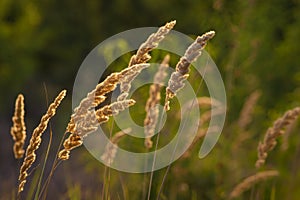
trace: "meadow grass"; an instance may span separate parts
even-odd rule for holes
[[[218,158],[208,158],[203,162],[201,167],[197,167],[198,162],[194,151],[201,140],[207,133],[208,124],[212,116],[211,108],[221,103],[215,99],[205,96],[203,92],[198,98],[194,108],[204,111],[199,120],[199,130],[190,147],[174,164],[156,172],[145,173],[141,176],[135,174],[132,182],[128,174],[112,170],[106,166],[102,168],[99,180],[101,184],[96,192],[84,191],[80,183],[72,184],[72,175],[66,175],[67,189],[66,196],[70,199],[90,198],[105,199],[230,199],[240,199],[245,198],[250,199],[275,197],[276,189],[270,184],[260,188],[256,188],[267,179],[281,176],[280,170],[273,165],[264,166],[268,155],[275,147],[280,136],[285,134],[285,129],[289,124],[297,122],[300,111],[299,107],[289,110],[281,117],[277,119],[271,127],[267,129],[263,141],[258,143],[257,152],[253,147],[250,156],[257,154],[256,168],[250,164],[256,158],[250,157],[245,163],[244,149],[239,147],[251,137],[249,129],[253,120],[254,109],[262,92],[254,91],[245,102],[239,117],[234,125],[226,125],[227,131],[240,133],[233,141],[230,137],[222,139],[216,151],[231,155]],[[97,85],[80,103],[73,111],[59,146],[50,171],[44,178],[53,135],[52,127],[49,134],[50,139],[45,153],[42,167],[38,165],[30,186],[27,193],[27,198],[42,199],[47,199],[49,186],[55,171],[62,163],[72,162],[70,155],[71,151],[83,145],[83,140],[98,128],[101,123],[109,128],[109,137],[113,145],[107,145],[101,159],[110,164],[113,163],[118,146],[122,147],[128,144],[141,144],[137,142],[130,142],[130,137],[125,135],[131,131],[130,127],[124,130],[117,131],[111,117],[117,115],[121,112],[132,107],[141,100],[128,99],[129,92],[133,81],[144,69],[151,66],[147,63],[151,58],[150,51],[155,49],[175,25],[177,21],[171,21],[160,28],[147,39],[130,59],[128,66],[119,72],[115,72],[107,76],[105,80]],[[173,138],[176,127],[173,123],[154,136],[155,128],[163,121],[159,117],[159,111],[156,104],[163,104],[165,110],[172,114],[176,120],[177,105],[175,97],[184,86],[186,81],[190,75],[190,66],[201,54],[208,41],[214,37],[215,31],[210,31],[196,38],[195,42],[188,47],[183,57],[179,58],[174,71],[171,75],[166,88],[161,85],[167,76],[166,69],[172,65],[171,58],[168,54],[163,57],[159,69],[154,77],[153,83],[149,88],[149,94],[145,104],[144,130],[145,138],[142,145],[146,152],[159,149],[161,144]],[[16,159],[20,159],[25,155],[23,163],[19,169],[19,184],[17,188],[17,195],[13,194],[12,198],[27,199],[22,194],[28,177],[33,173],[29,171],[36,160],[36,153],[42,142],[42,137],[47,128],[49,121],[55,114],[58,107],[66,95],[67,91],[63,90],[48,107],[47,111],[42,117],[40,122],[33,132],[25,152],[23,149],[26,137],[26,125],[24,121],[25,111],[24,96],[19,94],[15,103],[15,111],[12,121],[11,135],[14,141],[13,151]],[[102,106],[103,102],[108,98],[108,94],[117,89],[120,84],[120,94],[114,102]],[[197,171],[203,176],[203,181],[191,183],[188,177],[193,177]],[[218,166],[219,170],[210,170],[211,166]],[[74,151],[73,159],[80,159],[76,154]],[[225,183],[223,178],[230,179],[229,183]],[[220,110],[217,115],[228,111]],[[190,188],[194,184],[200,188]],[[160,98],[164,93],[165,99]],[[198,195],[203,191],[203,196]],[[240,148],[242,152],[237,152]]]

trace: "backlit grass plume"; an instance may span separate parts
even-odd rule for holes
[[[130,76],[139,72],[143,69],[150,66],[148,65],[150,64],[138,64],[124,69],[120,72],[117,72],[113,73],[107,77],[104,81],[98,84],[94,90],[87,94],[87,96],[80,102],[79,106],[74,109],[74,113],[71,116],[71,118],[66,129],[66,132],[73,134],[81,135],[81,134],[77,128],[78,124],[85,123],[85,121],[88,121],[87,117],[90,117],[89,112],[101,103],[106,99],[106,94],[112,91],[116,88],[119,83],[124,82],[126,81],[126,77]]]
[[[175,26],[176,22],[175,20],[173,21],[172,21],[159,28],[157,32],[150,35],[146,41],[140,46],[136,54],[132,56],[130,60],[129,65],[130,66],[141,63],[144,63],[150,60],[151,59],[151,55],[150,57],[149,53],[151,51],[158,46],[159,42],[161,42],[169,32]]]
[[[252,118],[252,114],[255,106],[258,100],[261,95],[261,92],[257,90],[250,94],[250,95],[245,102],[241,111],[240,116],[238,120],[238,124],[239,128],[244,129],[245,129],[250,122],[251,122]]]
[[[107,122],[110,116],[114,115],[130,106],[136,102],[133,100],[122,100],[118,99],[118,101],[99,109],[95,111],[95,107],[105,100],[107,93],[112,91],[116,88],[117,84],[121,84],[121,92],[124,86],[129,84],[125,84],[132,81],[132,75],[138,74],[143,69],[151,65],[144,63],[142,64],[138,64],[124,69],[120,72],[116,72],[107,77],[103,82],[99,83],[96,87],[92,92],[88,93],[87,97],[80,102],[79,106],[75,108],[67,127],[66,132],[70,133],[69,137],[65,140],[64,145],[64,149],[60,151],[59,155],[58,157],[63,160],[69,159],[69,155],[71,150],[82,145],[83,141],[83,137],[85,137],[90,133],[97,130],[98,126],[102,123]]]
[[[174,20],[159,28],[157,32],[150,35],[147,39],[138,49],[136,54],[132,56],[128,65],[128,67],[138,64],[144,63],[148,62],[151,58],[149,54],[149,52],[156,48],[159,44],[176,24],[176,21]],[[131,83],[134,79],[140,72],[137,71],[135,74],[131,74],[131,76],[125,76],[126,79],[121,83],[121,93],[118,98],[118,101],[121,101],[127,98],[128,94],[129,91],[131,87]]]
[[[201,54],[201,52],[205,47],[207,43],[210,39],[214,37],[215,33],[214,31],[210,31],[198,37],[197,38],[188,48],[185,53],[183,57],[182,56],[176,66],[176,71],[172,73],[170,80],[169,78],[168,86],[166,89],[166,93],[165,104],[164,108],[167,112],[170,109],[169,104],[170,99],[172,99],[180,89],[184,87],[185,83],[183,82],[188,78],[189,74],[189,68],[190,64],[196,60]]]
[[[86,117],[87,121],[82,121],[82,123],[77,124],[75,133],[71,133],[67,139],[65,140],[63,146],[65,147],[59,153],[58,158],[62,160],[66,160],[69,159],[70,153],[71,150],[78,147],[82,145],[83,141],[83,138],[93,131],[97,130],[97,129],[99,125],[108,121],[110,116],[117,115],[118,113],[135,104],[135,101],[132,99],[128,99],[130,100],[118,101],[113,103],[109,105],[107,105],[97,110],[93,110],[89,111]]]
[[[14,142],[13,150],[15,158],[18,159],[22,158],[25,152],[23,148],[26,137],[26,128],[24,120],[24,113],[25,115],[24,106],[24,96],[21,94],[19,94],[16,100],[15,105],[15,110],[13,118],[12,116],[13,125],[11,128],[10,132],[13,138]]]
[[[300,107],[296,107],[296,108],[289,110],[280,118],[275,121],[272,127],[268,128],[263,141],[259,142],[258,149],[258,159],[256,162],[256,167],[258,168],[262,166],[264,164],[267,157],[269,151],[273,150],[277,143],[276,140],[277,138],[285,133],[285,128],[290,124],[297,119],[300,114]]]
[[[64,98],[66,94],[66,90],[63,90],[55,99],[53,103],[51,103],[47,110],[46,114],[43,115],[39,124],[34,130],[30,139],[30,142],[26,150],[26,152],[24,160],[22,165],[20,169],[19,182],[18,194],[19,194],[23,191],[27,176],[28,176],[28,171],[36,159],[36,155],[35,152],[39,147],[41,143],[42,139],[41,138],[42,135],[46,129],[49,121],[55,114],[57,109],[61,102]]]
[[[238,197],[244,192],[249,189],[254,185],[261,181],[274,177],[278,176],[279,174],[280,173],[276,170],[267,170],[269,171],[265,171],[259,172],[253,175],[246,178],[233,189],[229,196],[229,199],[233,199]]]
[[[144,121],[144,126],[145,140],[144,144],[146,148],[150,148],[152,147],[152,143],[151,138],[154,134],[155,132],[155,128],[157,124],[159,114],[159,110],[157,106],[161,98],[160,91],[163,85],[165,79],[167,75],[166,70],[169,66],[170,55],[166,55],[161,63],[157,72],[154,77],[153,83],[150,87],[149,93],[149,97],[146,103],[145,109],[146,113],[146,117]]]
[[[101,114],[101,109],[95,112],[92,110],[106,99],[106,94],[116,89],[117,84],[121,85],[120,89],[121,94],[118,96],[117,101],[113,106],[120,105],[127,107],[133,105],[133,100],[126,100],[133,80],[139,74],[143,68],[150,67],[146,63],[151,57],[148,53],[158,46],[159,42],[166,36],[176,23],[176,20],[168,23],[164,26],[159,28],[157,32],[150,35],[148,39],[141,45],[136,54],[131,57],[128,67],[120,72],[113,73],[109,76],[92,91],[81,101],[79,106],[75,108],[67,127],[65,131],[71,134],[64,142],[64,149],[60,151],[59,156],[60,159],[65,160],[69,158],[70,149],[71,150],[83,144],[82,143],[83,137],[87,135],[91,132],[97,130],[98,125],[107,121],[110,115],[107,115],[107,113]]]

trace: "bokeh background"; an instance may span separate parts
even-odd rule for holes
[[[63,1],[53,0],[0,0],[0,7],[0,147],[0,199],[12,199],[17,182],[19,161],[14,160],[12,150],[13,142],[9,132],[13,113],[15,99],[19,92],[25,95],[27,132],[29,136],[47,107],[47,101],[51,101],[61,89],[68,89],[68,94],[51,123],[54,134],[52,151],[49,161],[49,167],[72,111],[71,100],[72,89],[77,71],[86,55],[100,42],[113,35],[126,30],[139,27],[158,27],[174,19],[178,20],[175,29],[194,38],[208,30],[215,30],[217,34],[206,48],[221,72],[226,87],[228,106],[226,125],[217,147],[207,159],[199,160],[197,156],[197,147],[189,159],[179,160],[171,169],[171,175],[167,179],[163,194],[165,199],[226,199],[231,189],[245,177],[256,172],[254,165],[256,158],[256,148],[259,141],[273,121],[287,110],[300,105],[300,67],[299,63],[300,0],[268,0],[264,1],[250,0],[212,0],[208,1],[190,0],[163,1],[159,0],[142,0],[138,1],[122,0],[105,1],[95,0],[81,1],[67,0]],[[271,199],[295,199],[299,198],[300,175],[299,171],[300,161],[300,126],[295,123],[288,138],[282,139],[268,160],[267,168],[279,170],[281,176],[274,180],[260,184],[243,195],[240,199]],[[83,147],[73,152],[75,156],[60,166],[50,184],[48,199],[57,196],[61,199],[100,199],[102,190],[104,166],[92,158]],[[142,199],[142,191],[143,175],[120,173],[112,170],[110,187],[111,199]],[[249,95],[258,90],[262,94],[254,106],[250,124],[241,129],[237,123],[244,104]],[[155,173],[152,193],[154,197],[163,175],[164,169]],[[44,143],[39,151],[38,164],[44,154],[49,137],[45,134],[43,139]],[[28,183],[25,193],[29,199],[35,184]],[[173,68],[176,63],[175,57],[171,62]],[[37,175],[29,179],[36,180]],[[285,149],[281,147],[285,141]],[[34,172],[40,172],[38,167]]]

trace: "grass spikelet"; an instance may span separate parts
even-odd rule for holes
[[[27,176],[28,176],[28,171],[31,166],[34,162],[36,158],[36,156],[35,152],[39,147],[42,141],[41,137],[45,130],[46,130],[49,120],[55,115],[57,107],[59,106],[61,102],[64,98],[66,94],[66,90],[63,90],[55,99],[53,103],[51,103],[47,110],[46,114],[43,115],[39,124],[34,130],[32,136],[31,136],[29,145],[28,145],[23,163],[20,169],[19,182],[18,194],[19,194],[23,191]]]
[[[21,94],[19,94],[16,100],[15,105],[15,110],[13,118],[12,116],[13,125],[11,128],[10,132],[13,138],[14,142],[13,150],[15,159],[19,159],[22,158],[25,152],[23,148],[26,137],[26,128],[24,120],[24,113],[25,115],[24,106],[24,96]]]
[[[258,168],[262,166],[264,164],[269,152],[270,151],[275,147],[277,143],[276,140],[277,138],[285,133],[285,128],[290,124],[296,120],[300,114],[300,107],[296,107],[296,108],[289,110],[280,118],[275,121],[272,127],[268,128],[263,141],[259,142],[258,149],[258,159],[256,162],[256,167]]]
[[[188,48],[185,53],[183,57],[182,56],[176,66],[176,71],[172,73],[171,77],[168,83],[168,87],[166,88],[165,109],[167,111],[170,109],[169,104],[169,100],[173,98],[180,89],[184,87],[184,81],[188,78],[189,74],[189,68],[190,64],[196,60],[201,54],[201,52],[205,47],[208,41],[209,40],[214,37],[215,33],[214,31],[210,31],[198,37],[197,38]]]
[[[119,73],[112,73],[111,75],[107,77],[104,81],[97,85],[95,89],[89,93],[87,95],[80,103],[79,106],[74,109],[74,113],[71,116],[70,122],[69,122],[67,127],[66,132],[75,133],[76,131],[76,124],[84,120],[87,113],[91,108],[95,107],[101,103],[106,99],[106,94],[114,90],[119,82],[121,74]]]
[[[165,24],[165,25],[159,28],[157,32],[150,35],[145,42],[141,44],[141,45],[137,51],[137,53],[131,57],[128,67],[139,64],[145,63],[151,59],[151,57],[149,54],[149,52],[156,48],[159,44],[176,24],[175,20]],[[131,85],[130,85],[133,79],[139,74],[141,70],[140,70],[130,76],[125,76],[126,79],[122,81],[121,86],[121,93],[118,98],[118,102],[119,101],[125,100],[128,95]]]
[[[150,66],[149,64],[136,64],[129,68],[132,69],[123,74],[120,80],[120,92],[121,92],[119,96],[117,97],[117,101],[122,101],[126,99],[129,94],[129,93],[131,86],[132,81],[139,75],[142,70]]]
[[[130,100],[118,101],[113,103],[109,105],[107,105],[100,109],[96,111],[96,115],[97,119],[100,124],[108,121],[108,117],[113,115],[117,115],[118,113],[135,104],[135,101],[132,99],[128,99]],[[82,136],[85,137],[85,135]]]
[[[149,93],[149,97],[146,103],[145,109],[146,113],[146,117],[144,121],[144,126],[145,140],[144,144],[146,148],[150,148],[152,147],[152,143],[151,138],[154,134],[159,114],[159,110],[157,106],[161,98],[160,91],[164,81],[167,75],[166,70],[169,66],[170,55],[166,55],[161,63],[157,72],[154,77],[153,83],[150,87]]]
[[[127,128],[127,129],[117,132],[111,139],[111,143],[108,143],[106,147],[105,146],[105,151],[101,157],[102,160],[110,165],[112,164],[116,155],[118,146],[117,145],[117,144],[122,137],[126,135],[126,134],[131,132],[131,128]]]
[[[175,26],[176,22],[175,20],[165,24],[164,26],[160,27],[156,33],[151,34],[148,38],[139,48],[136,54],[131,57],[129,64],[129,66],[131,66],[136,64],[145,63],[151,59],[151,57],[149,54],[150,50],[151,51],[158,46],[159,42],[161,42],[170,31]]]
[[[259,172],[253,175],[248,177],[245,179],[233,189],[229,196],[230,199],[233,199],[238,197],[244,192],[249,189],[254,185],[259,182],[279,175],[279,172],[276,170],[269,170],[267,171]]]
[[[254,92],[250,94],[250,95],[245,102],[241,111],[240,116],[238,122],[238,126],[242,129],[246,128],[246,127],[251,121],[251,120],[253,109],[256,104],[258,100],[261,95],[261,92],[259,91],[254,91]]]
[[[87,120],[77,124],[76,128],[76,132],[70,134],[68,138],[65,140],[63,145],[64,149],[61,150],[58,155],[58,159],[65,160],[69,159],[69,155],[71,150],[78,147],[82,145],[83,141],[83,138],[87,136],[93,131],[97,130],[97,129],[99,125],[108,121],[110,116],[117,115],[118,113],[135,104],[135,101],[132,99],[128,99],[130,100],[118,101],[113,103],[109,105],[107,105],[97,110],[93,110],[89,111],[86,117]]]

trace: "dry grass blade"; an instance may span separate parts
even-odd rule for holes
[[[104,162],[109,164],[110,165],[112,164],[116,155],[118,146],[117,145],[117,144],[122,137],[131,132],[131,128],[128,128],[126,129],[118,132],[112,137],[111,142],[112,143],[108,143],[105,148],[105,151],[101,157],[101,158]]]
[[[19,182],[18,194],[19,194],[23,191],[27,176],[28,176],[28,171],[31,166],[34,162],[36,158],[36,156],[35,152],[39,147],[42,141],[41,137],[45,130],[46,130],[49,120],[55,115],[57,107],[58,107],[65,96],[66,94],[66,90],[63,90],[55,99],[53,103],[51,103],[45,115],[43,115],[39,124],[34,130],[32,136],[31,136],[29,145],[28,145],[23,163],[20,169]]]
[[[90,110],[85,118],[89,120],[84,121],[81,123],[77,124],[75,133],[71,133],[67,139],[65,140],[63,145],[64,149],[61,150],[58,155],[58,159],[65,160],[69,159],[70,153],[71,150],[78,147],[82,145],[83,141],[83,138],[93,131],[97,130],[97,129],[99,125],[108,121],[110,116],[117,115],[118,113],[135,104],[135,101],[132,99],[128,99],[130,100],[118,101],[113,103],[109,105],[107,105],[95,111],[96,110]]]
[[[279,175],[279,172],[276,170],[268,170],[270,171],[265,171],[256,173],[256,174],[246,178],[241,183],[236,186],[230,194],[229,197],[231,199],[239,197],[242,193],[249,189],[255,184],[263,180],[265,180],[269,178],[274,177]]]
[[[161,98],[160,91],[164,81],[167,75],[166,70],[169,66],[170,55],[165,55],[164,59],[160,65],[158,70],[154,77],[153,83],[150,87],[149,93],[149,97],[146,103],[145,109],[146,113],[146,117],[144,121],[144,126],[145,140],[144,144],[146,148],[151,148],[153,143],[152,144],[151,138],[154,134],[155,133],[155,129],[158,119],[159,114],[159,110],[157,106]]]
[[[263,142],[259,142],[258,149],[258,159],[256,162],[256,167],[258,168],[262,166],[264,164],[269,152],[270,151],[275,147],[277,143],[276,140],[277,138],[285,133],[285,128],[290,124],[296,120],[300,114],[300,107],[296,107],[296,108],[289,110],[280,118],[275,121],[272,127],[268,128],[268,129],[265,135]]]
[[[168,86],[166,89],[165,109],[166,111],[170,109],[169,104],[169,100],[173,98],[180,89],[184,87],[184,81],[188,78],[189,74],[189,68],[190,64],[196,60],[201,54],[201,52],[205,47],[207,43],[210,39],[214,37],[215,33],[214,31],[210,31],[198,37],[197,38],[188,48],[185,53],[183,57],[182,56],[176,66],[176,71],[172,73],[171,77],[169,81]]]
[[[21,94],[19,94],[16,100],[15,105],[15,110],[13,118],[12,116],[13,125],[11,128],[10,132],[13,138],[14,142],[13,150],[15,158],[18,159],[22,158],[25,152],[23,148],[26,137],[26,128],[24,120],[24,113],[25,115],[24,106],[24,96]]]

